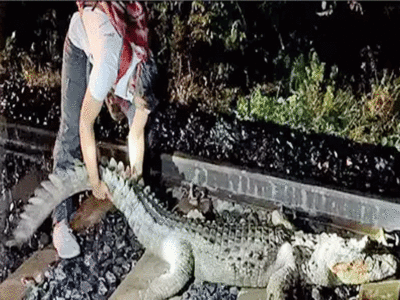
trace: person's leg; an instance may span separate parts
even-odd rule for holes
[[[81,155],[79,133],[79,123],[80,111],[87,84],[87,67],[88,61],[85,53],[73,45],[67,37],[64,44],[62,72],[61,103],[61,117],[60,126],[53,153],[54,164],[53,167],[53,172],[62,169],[67,169],[73,167],[74,159],[81,159]],[[56,248],[62,258],[70,258],[79,254],[79,246],[70,231],[68,224],[73,214],[76,210],[72,197],[65,200],[55,208],[53,216],[53,223],[56,225],[53,234],[53,241]]]
[[[75,159],[81,159],[81,155],[79,133],[79,120],[82,103],[87,87],[87,65],[88,61],[84,51],[76,47],[66,37],[64,48],[62,69],[61,106],[61,117],[60,126],[53,153],[54,164],[53,171],[57,169],[67,169],[73,166]]]

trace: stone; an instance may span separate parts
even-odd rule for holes
[[[108,292],[108,290],[104,282],[104,280],[100,280],[99,282],[98,289],[98,294],[103,296],[107,294],[106,293]]]
[[[80,285],[81,291],[85,292],[86,293],[91,292],[93,289],[92,285],[86,281],[82,281]]]
[[[111,272],[109,271],[107,271],[105,276],[107,280],[110,285],[115,284],[117,280],[116,276]]]
[[[61,268],[56,268],[54,273],[55,275],[55,279],[59,281],[60,281],[64,280],[67,276]]]

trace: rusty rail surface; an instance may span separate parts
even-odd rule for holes
[[[4,148],[1,150],[8,153],[14,153],[27,159],[34,160],[33,156],[47,152],[51,152],[53,149],[57,133],[47,130],[29,126],[11,123],[3,122],[0,119],[0,148]],[[122,144],[118,144],[99,141],[98,145],[104,154],[113,156],[125,161],[127,158],[127,146]]]

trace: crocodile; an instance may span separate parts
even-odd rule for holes
[[[220,222],[186,218],[167,209],[151,190],[149,186],[144,187],[130,179],[123,163],[112,160],[101,162],[100,169],[101,178],[107,185],[112,195],[113,204],[124,214],[140,243],[150,252],[169,263],[168,271],[152,281],[141,294],[142,299],[149,300],[166,299],[175,295],[193,278],[204,281],[215,282],[241,287],[267,288],[267,299],[285,299],[285,293],[299,280],[312,284],[330,287],[345,284],[358,284],[385,279],[394,275],[398,266],[397,258],[377,245],[366,236],[361,239],[339,237],[335,234],[310,234],[279,224],[268,226],[262,226],[249,220],[238,223]],[[18,244],[28,239],[43,218],[47,210],[61,199],[90,188],[84,163],[77,163],[74,168],[63,173],[51,174],[48,181],[43,182],[27,206],[15,231],[13,243]],[[48,200],[53,200],[52,205],[45,205]],[[374,251],[374,246],[380,249]]]

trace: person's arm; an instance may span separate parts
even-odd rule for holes
[[[143,99],[135,99],[136,110],[130,130],[128,136],[128,144],[130,165],[132,174],[134,178],[138,179],[142,176],[143,170],[143,164],[145,145],[144,146],[145,136],[145,127],[148,118],[149,110],[145,108],[144,101]]]
[[[104,182],[100,181],[97,162],[96,151],[96,145],[94,133],[94,122],[100,111],[103,104],[103,102],[95,99],[90,92],[90,89],[88,88],[84,97],[81,110],[79,127],[80,133],[80,140],[83,157],[88,173],[90,183],[93,189],[93,194],[97,199],[111,198],[110,192]]]

